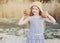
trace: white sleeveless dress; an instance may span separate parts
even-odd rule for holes
[[[38,18],[37,18],[33,16],[31,16],[30,25],[30,30],[29,30],[27,38],[26,43],[44,43],[44,21],[42,17],[41,16]]]

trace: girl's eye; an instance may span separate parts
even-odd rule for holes
[[[34,10],[38,10],[39,9],[33,8]]]
[[[37,8],[36,10],[38,10]]]

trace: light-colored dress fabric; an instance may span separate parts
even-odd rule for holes
[[[30,22],[30,29],[28,33],[26,43],[44,43],[44,21],[42,17],[40,16],[39,18],[32,16]]]

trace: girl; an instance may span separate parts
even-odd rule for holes
[[[20,21],[19,21],[19,25],[23,25],[29,22],[30,22],[30,30],[28,34],[26,43],[44,43],[44,21],[46,21],[54,24],[56,23],[56,20],[46,12],[45,12],[42,10],[42,3],[38,2],[38,1],[32,3],[30,7],[30,12],[29,13],[31,14],[28,16],[27,17],[26,16],[24,16],[20,19]],[[25,21],[24,18],[25,18]],[[25,17],[26,17],[26,18]]]

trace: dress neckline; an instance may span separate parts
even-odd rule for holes
[[[37,17],[33,16],[33,17],[38,19],[42,17],[41,16]]]

